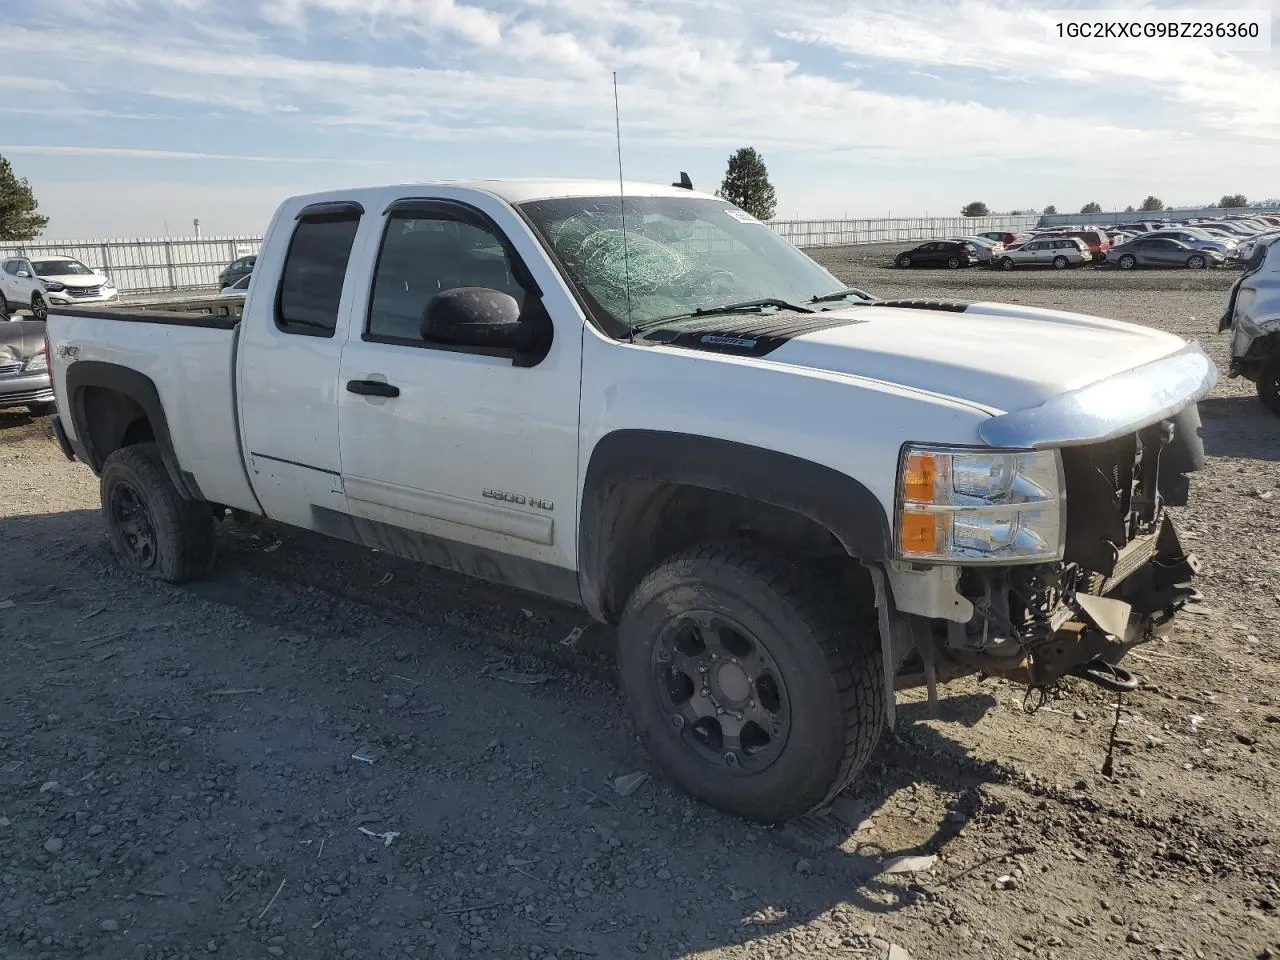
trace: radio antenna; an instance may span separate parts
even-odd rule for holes
[[[613,90],[615,106],[615,125],[618,166],[620,211],[622,230],[624,273],[624,286],[626,301],[628,332],[629,341],[634,343],[634,327],[632,321],[632,310],[630,289],[629,256],[625,207],[625,197],[620,126],[620,117],[617,80],[617,72],[613,71]]]

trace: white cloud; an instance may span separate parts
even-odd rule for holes
[[[293,163],[316,164],[349,163],[378,163],[379,161],[349,160],[320,157],[297,157],[214,153],[138,148],[60,145],[9,144],[0,146],[0,153],[36,155],[43,156],[100,157],[153,160],[205,160],[262,163]]]

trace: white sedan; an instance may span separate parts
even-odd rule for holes
[[[48,314],[50,305],[98,304],[118,300],[119,293],[110,278],[70,257],[48,256],[37,258],[15,257],[0,262],[0,314],[28,307],[36,319],[44,320]]]

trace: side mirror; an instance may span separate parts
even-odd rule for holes
[[[19,270],[15,275],[21,278],[30,278],[30,273],[25,270]]]
[[[420,334],[425,341],[442,344],[483,348],[524,350],[529,348],[526,325],[521,323],[519,305],[515,298],[504,292],[484,287],[461,287],[442,291],[430,300],[425,310]]]

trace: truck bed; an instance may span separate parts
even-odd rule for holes
[[[61,308],[51,311],[47,322],[54,385],[63,426],[74,446],[84,441],[77,435],[91,406],[94,387],[78,388],[74,373],[68,385],[67,369],[73,359],[81,371],[85,362],[116,366],[123,377],[134,370],[152,382],[167,422],[167,430],[180,470],[196,484],[203,499],[256,512],[257,504],[244,469],[239,440],[234,378],[241,301],[224,301],[227,313],[172,308],[191,300],[145,306],[98,308]]]

